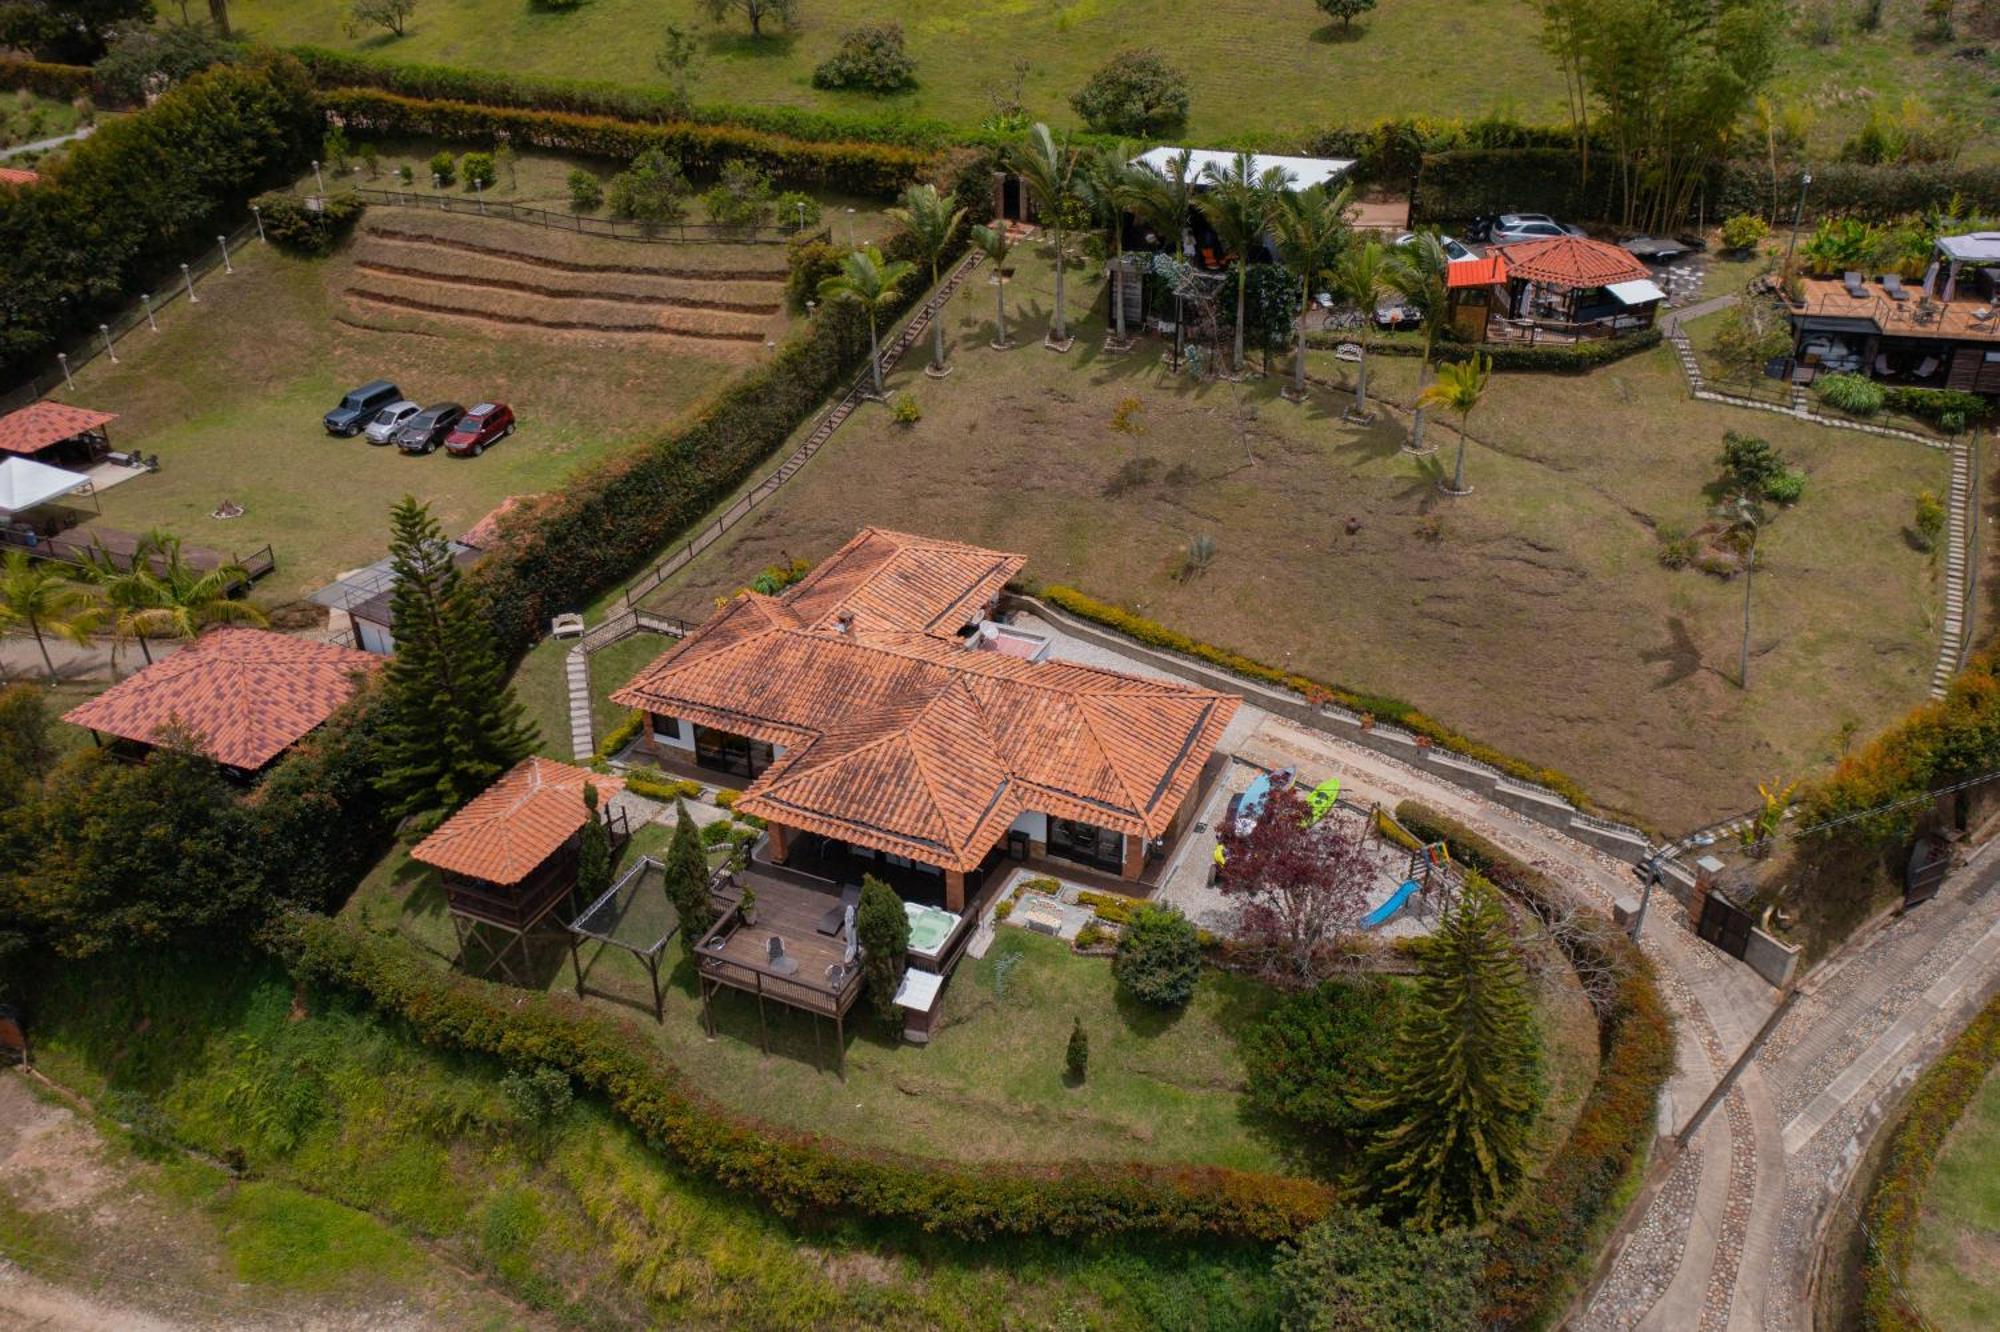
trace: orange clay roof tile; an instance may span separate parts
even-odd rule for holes
[[[440,869],[499,885],[512,885],[527,877],[583,827],[587,812],[582,798],[585,783],[595,785],[602,802],[623,789],[624,781],[536,755],[520,762],[450,817],[410,852],[412,858]]]

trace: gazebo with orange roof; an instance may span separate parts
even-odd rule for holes
[[[1509,324],[1504,328],[1533,342],[1550,334],[1571,340],[1619,335],[1652,326],[1665,294],[1652,280],[1651,270],[1631,253],[1617,246],[1579,236],[1566,236],[1511,244],[1499,252],[1504,262]]]
[[[0,452],[53,464],[68,460],[88,466],[103,460],[110,448],[105,426],[117,419],[116,415],[44,399],[0,417]]]

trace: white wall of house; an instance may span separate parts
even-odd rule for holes
[[[395,641],[389,628],[366,620],[354,619],[352,623],[356,638],[356,645],[363,651],[380,655],[394,655]]]
[[[1025,831],[1033,842],[1045,844],[1047,840],[1048,828],[1048,819],[1045,813],[1030,810],[1022,813],[1011,823],[1009,831]]]

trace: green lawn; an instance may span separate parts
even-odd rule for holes
[[[1566,115],[1560,77],[1539,42],[1540,19],[1529,4],[1483,5],[1466,0],[1384,3],[1345,32],[1304,0],[1227,0],[1195,10],[1169,0],[967,0],[943,5],[907,0],[808,0],[800,29],[753,41],[742,19],[711,25],[695,0],[594,0],[563,13],[512,0],[462,0],[419,7],[402,38],[345,31],[345,7],[320,0],[239,0],[231,19],[247,36],[280,43],[308,42],[396,59],[647,85],[661,80],[652,59],[670,23],[697,35],[703,57],[693,89],[701,101],[898,113],[976,126],[993,112],[989,88],[1012,81],[1013,61],[1028,62],[1022,99],[1032,115],[1060,123],[1074,121],[1067,99],[1112,52],[1127,46],[1158,46],[1186,71],[1190,85],[1192,138],[1291,133],[1405,114],[1472,117],[1498,111],[1549,123]],[[1912,43],[1921,12],[1918,0],[1890,0],[1880,33],[1845,32],[1831,45],[1787,44],[1779,93],[1815,104],[1815,139],[1832,148],[1864,118],[1871,98],[1894,105],[1908,92],[1980,115],[1986,80],[1978,65]],[[918,90],[892,98],[812,90],[811,71],[856,23],[899,22],[917,66]]]
[[[64,135],[86,122],[85,117],[96,118],[96,111],[69,102],[39,95],[25,89],[8,91],[0,104],[0,149]],[[22,160],[9,159],[5,165],[14,166],[27,165]]]
[[[1907,1281],[1919,1307],[1939,1332],[1968,1332],[2000,1326],[2000,1076],[1990,1076],[1949,1137],[1940,1155],[1926,1202]]]

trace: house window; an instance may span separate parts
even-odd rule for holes
[[[681,723],[677,717],[655,714],[653,718],[653,729],[656,736],[677,741],[683,739]]]
[[[1047,845],[1049,854],[1115,874],[1123,874],[1124,835],[1118,831],[1101,828],[1081,821],[1050,818]]]
[[[693,730],[697,761],[700,765],[753,778],[762,773],[774,761],[773,747],[769,744],[696,724]]]

